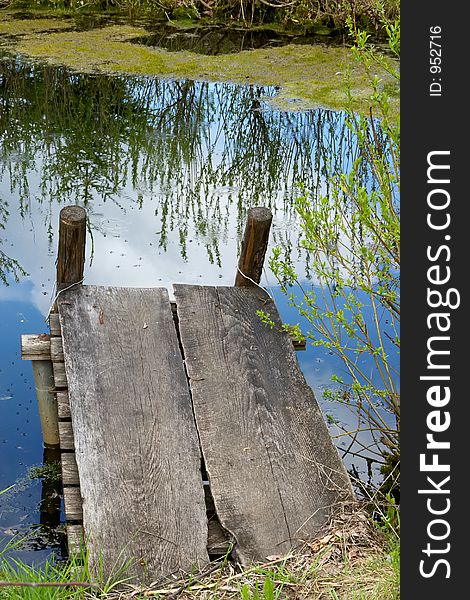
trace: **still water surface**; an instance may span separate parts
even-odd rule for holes
[[[45,319],[54,297],[55,258],[59,209],[75,202],[86,207],[89,219],[85,284],[146,287],[165,286],[171,291],[172,282],[232,285],[247,208],[258,205],[270,206],[274,214],[270,248],[279,243],[288,248],[300,274],[307,278],[306,259],[299,247],[299,229],[293,204],[302,183],[315,195],[328,193],[327,174],[348,170],[357,154],[355,141],[345,123],[346,114],[324,110],[290,113],[271,110],[268,99],[277,92],[272,88],[186,81],[166,81],[150,78],[80,75],[61,68],[29,63],[3,55],[0,64],[0,263],[8,285],[0,283],[1,344],[0,357],[0,490],[14,486],[0,497],[0,536],[8,540],[17,533],[36,532],[20,557],[37,561],[60,543],[56,533],[44,525],[47,519],[41,511],[41,482],[28,476],[30,467],[42,464],[43,452],[30,363],[20,360],[20,335],[48,331]],[[343,374],[342,364],[325,349],[312,347],[298,354],[300,364],[323,409],[344,424],[353,426],[356,420],[341,407],[322,401],[322,391],[333,373]],[[283,322],[303,323],[277,287],[268,268],[261,283],[274,295]],[[367,477],[367,465],[347,455],[344,462]],[[337,439],[339,450],[347,445],[347,440]]]

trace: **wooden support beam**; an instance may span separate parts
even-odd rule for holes
[[[213,518],[208,520],[208,542],[207,547],[209,555],[224,555],[227,551],[230,545],[231,541],[228,535],[222,527],[218,519]]]
[[[64,357],[62,343],[62,337],[50,337],[50,350],[51,360],[54,362],[64,362]]]
[[[272,213],[270,209],[261,207],[248,209],[247,221],[243,238],[235,281],[235,287],[248,286],[253,286],[260,283],[269,236],[269,233],[272,221]]]
[[[79,282],[83,279],[85,256],[86,226],[86,212],[81,206],[66,206],[60,212],[59,235],[56,282],[58,290],[62,289],[67,286]]]
[[[60,336],[61,334],[61,330],[59,318],[59,314],[56,312],[54,312],[50,314],[49,318],[49,322],[50,332],[51,336]]]
[[[21,336],[21,358],[24,360],[31,360],[32,364],[36,395],[43,436],[43,440],[46,447],[57,447],[59,443],[58,418],[58,412],[57,399],[55,393],[54,368],[51,358],[51,341],[50,334],[27,334]],[[54,346],[56,353],[59,352],[57,342]]]
[[[63,452],[61,458],[62,482],[64,486],[75,485],[79,485],[79,476],[78,469],[74,452]]]
[[[302,351],[306,350],[306,339],[304,338],[301,340],[297,339],[294,335],[290,334],[289,335],[289,336],[292,342],[293,346],[296,351]]]
[[[21,335],[21,358],[24,360],[51,360],[50,339],[49,334],[41,333],[43,334],[25,334]]]
[[[67,524],[66,528],[67,534],[67,538],[68,552],[69,556],[76,555],[80,555],[82,551],[84,543],[84,535],[83,526],[80,524]]]
[[[52,362],[49,360],[34,360],[32,363],[35,386],[44,444],[50,447],[58,447],[59,442],[57,400],[55,395],[55,391]]]
[[[71,521],[83,521],[83,514],[82,499],[79,487],[70,487],[64,486],[63,490],[64,500],[64,511],[66,520]]]
[[[59,419],[70,419],[71,417],[69,400],[68,395],[68,390],[62,390],[56,392],[58,408],[58,415]]]
[[[65,369],[65,364],[62,362],[53,362],[53,367],[55,387],[60,389],[61,388],[67,388],[68,386],[66,374]]]
[[[61,450],[75,450],[75,446],[72,425],[71,421],[60,421],[58,424],[60,443]]]

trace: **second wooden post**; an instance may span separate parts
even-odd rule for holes
[[[248,210],[247,219],[235,281],[235,286],[252,286],[260,283],[269,238],[269,234],[272,221],[272,213],[270,209],[263,207],[256,207]]]
[[[56,283],[58,292],[68,285],[80,282],[83,278],[85,257],[86,223],[86,211],[80,206],[73,205],[65,207],[60,211],[59,234]]]

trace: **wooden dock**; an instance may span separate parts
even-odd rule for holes
[[[175,303],[171,303],[165,288],[142,289],[76,285],[61,292],[50,320],[51,338],[23,340],[23,358],[47,358],[47,348],[53,367],[69,550],[74,553],[85,542],[92,565],[102,564],[108,575],[129,559],[133,561],[130,571],[141,581],[152,581],[206,564],[213,555],[221,555],[233,545],[232,555],[244,565],[283,554],[320,533],[340,503],[353,499],[350,481],[331,439],[318,404],[299,367],[292,341],[283,328],[274,302],[259,286],[239,283],[234,287],[174,285]],[[276,326],[270,328],[262,323],[256,311],[269,313]]]

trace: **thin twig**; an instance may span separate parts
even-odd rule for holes
[[[13,582],[5,581],[0,581],[0,587],[56,587],[60,588],[69,587],[79,587],[99,589],[101,587],[97,584],[86,582],[27,582],[11,581]]]

